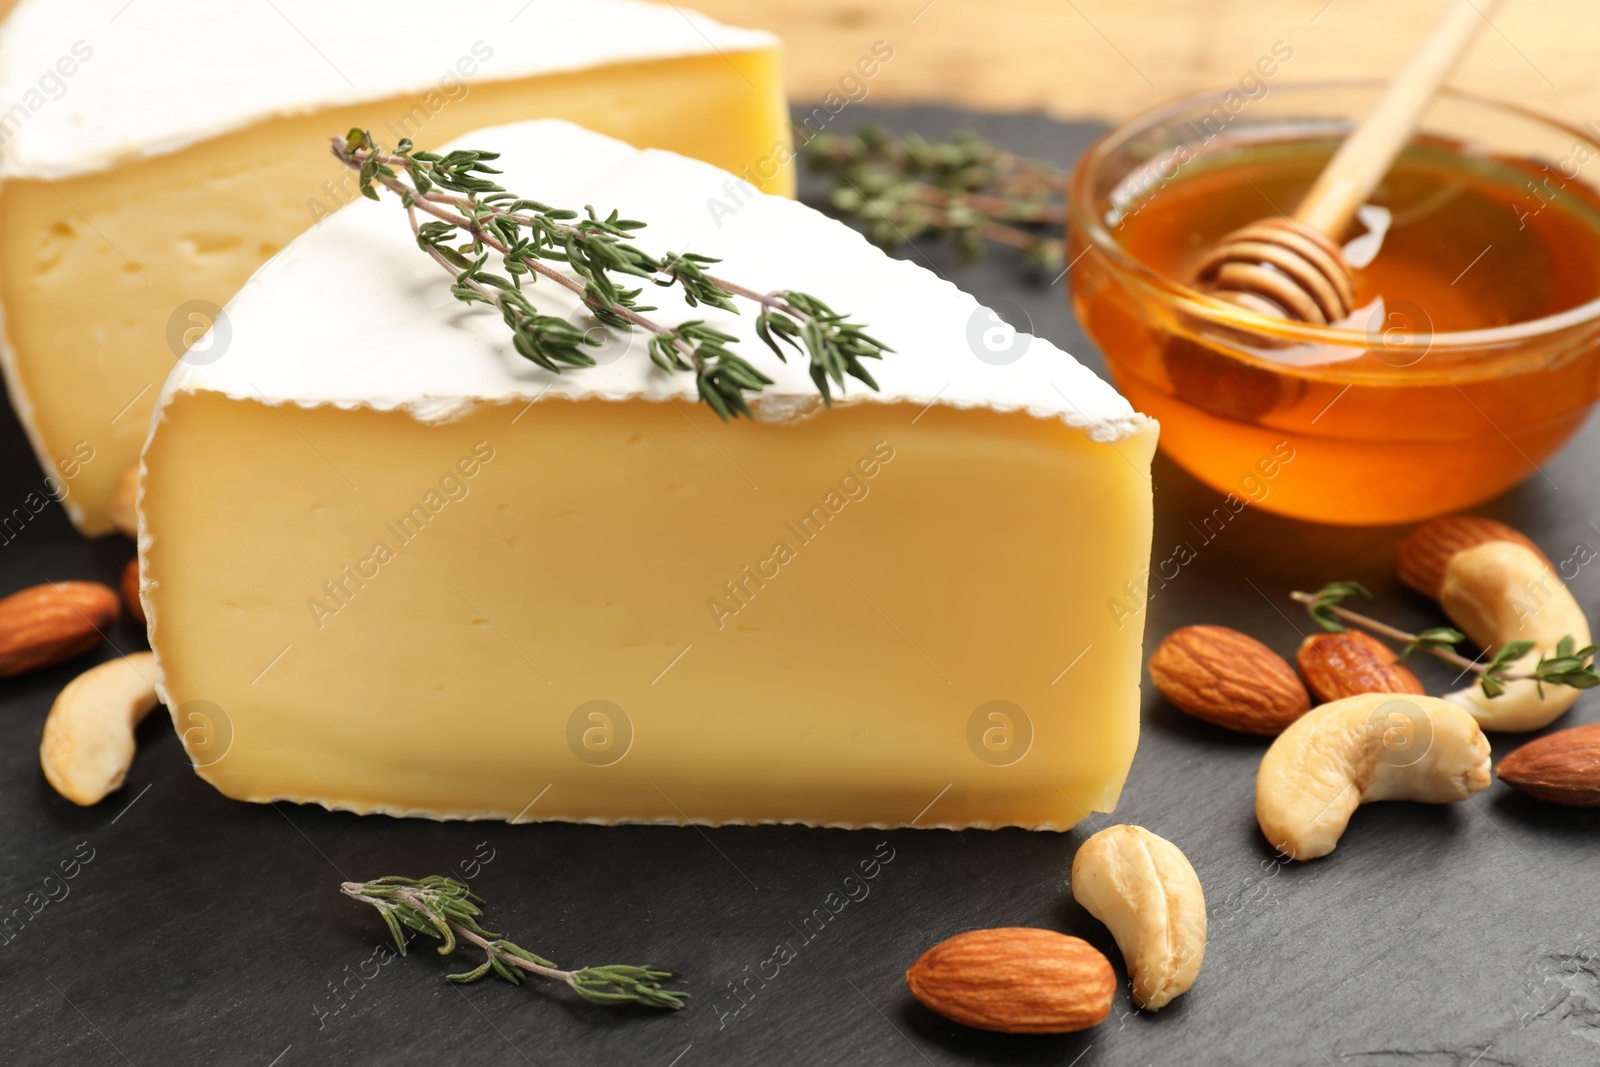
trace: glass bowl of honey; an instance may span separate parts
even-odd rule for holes
[[[1357,311],[1332,327],[1278,320],[1203,294],[1186,283],[1201,257],[1223,236],[1254,220],[1292,212],[1341,142],[1378,99],[1381,83],[1342,82],[1268,86],[1190,97],[1148,113],[1101,137],[1079,161],[1067,197],[1072,300],[1081,325],[1102,350],[1114,381],[1136,408],[1160,420],[1162,449],[1178,464],[1216,489],[1274,512],[1318,522],[1355,525],[1401,523],[1471,507],[1542,471],[1540,465],[1580,428],[1600,392],[1600,194],[1587,180],[1600,174],[1600,128],[1580,129],[1512,105],[1449,90],[1441,94],[1342,242],[1354,272]]]

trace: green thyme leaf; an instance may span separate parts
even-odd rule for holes
[[[879,387],[862,362],[893,351],[815,296],[793,291],[760,293],[706,273],[718,259],[689,251],[654,257],[633,243],[634,234],[647,224],[586,205],[583,214],[512,194],[484,175],[500,173],[488,165],[495,153],[459,150],[444,155],[416,150],[406,139],[386,155],[367,131],[354,129],[333,143],[336,156],[357,172],[362,195],[378,200],[381,189],[396,194],[410,215],[419,247],[452,273],[451,293],[465,304],[489,304],[500,311],[517,353],[553,374],[596,365],[586,348],[603,343],[558,317],[541,314],[522,291],[523,282],[545,277],[575,292],[603,327],[624,332],[641,329],[650,333],[646,356],[664,373],[693,373],[698,397],[724,421],[753,415],[747,398],[774,382],[730,347],[738,339],[696,320],[669,327],[645,317],[656,309],[637,302],[644,288],[624,288],[617,279],[637,278],[659,287],[678,287],[687,305],[738,314],[737,299],[757,304],[756,335],[782,361],[784,344],[810,357],[809,374],[826,404],[850,377],[875,390]],[[490,268],[490,256],[499,256],[500,270]],[[564,264],[574,279],[549,265]]]
[[[1483,670],[1479,685],[1487,696],[1493,698],[1504,693],[1510,665],[1529,653],[1534,647],[1533,642],[1525,640],[1510,641],[1499,649]]]
[[[1338,581],[1327,584],[1316,592],[1307,603],[1308,614],[1326,632],[1344,632],[1346,627],[1331,610],[1353,594],[1371,598],[1372,594],[1359,583],[1351,581]]]
[[[1464,634],[1452,628],[1446,627],[1436,627],[1421,631],[1402,649],[1397,658],[1397,662],[1403,662],[1414,652],[1441,649],[1453,650],[1457,645],[1466,639]]]
[[[492,973],[517,986],[529,973],[564,982],[585,1000],[605,1004],[631,1003],[672,1010],[684,1008],[685,991],[662,988],[664,982],[677,978],[676,972],[653,967],[624,965],[561,970],[552,962],[480,926],[483,901],[461,882],[436,875],[418,879],[392,875],[364,883],[344,882],[341,893],[376,908],[393,934],[401,956],[407,953],[401,925],[444,942],[438,950],[446,956],[454,951],[459,937],[485,952],[485,962],[470,970],[447,975],[447,980],[460,984],[474,983]]]
[[[1058,271],[1065,264],[1064,243],[1059,235],[1064,224],[1067,171],[1048,163],[1015,156],[968,132],[939,143],[915,135],[898,139],[879,127],[867,127],[850,134],[821,133],[806,140],[800,150],[809,170],[832,181],[826,200],[834,210],[860,225],[872,242],[892,248],[926,235],[942,235],[965,262],[978,258],[989,243],[1019,250],[1031,266]]]
[[[1542,697],[1543,693],[1542,687],[1545,683],[1580,689],[1593,688],[1600,684],[1600,672],[1597,672],[1593,662],[1596,646],[1592,645],[1574,649],[1575,639],[1569,635],[1562,638],[1558,643],[1553,656],[1541,656],[1532,673]]]

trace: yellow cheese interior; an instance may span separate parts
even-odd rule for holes
[[[1141,617],[1112,610],[1149,555],[1152,430],[1110,446],[1028,414],[862,403],[789,424],[719,424],[701,404],[557,400],[481,405],[449,424],[423,425],[404,412],[270,406],[201,392],[173,398],[146,451],[147,600],[172,712],[202,775],[230,798],[314,802],[349,811],[499,819],[1061,827],[1114,805],[1137,743]]]
[[[476,85],[455,100],[436,93],[282,117],[166,155],[129,161],[106,171],[54,182],[15,179],[0,186],[0,295],[16,369],[10,384],[19,407],[31,409],[34,440],[49,462],[80,460],[67,503],[81,532],[93,535],[109,531],[107,505],[114,482],[137,459],[162,382],[177,359],[251,274],[288,241],[356,194],[353,178],[329,153],[329,138],[354,126],[369,128],[387,146],[408,135],[422,148],[443,144],[474,129],[537,117],[564,118],[642,147],[670,149],[750,176],[769,192],[792,194],[793,167],[782,161],[788,138],[777,53],[762,51],[619,65],[584,72]]]

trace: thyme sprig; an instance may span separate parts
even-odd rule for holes
[[[1505,643],[1486,663],[1469,659],[1455,651],[1455,647],[1466,640],[1465,635],[1450,627],[1435,627],[1413,634],[1340,606],[1351,595],[1371,596],[1370,592],[1357,582],[1330,582],[1315,593],[1293,592],[1291,598],[1306,606],[1309,615],[1324,631],[1343,632],[1351,624],[1404,643],[1398,659],[1403,661],[1418,650],[1479,676],[1479,686],[1490,699],[1502,695],[1508,681],[1533,680],[1542,699],[1545,684],[1584,689],[1600,686],[1600,673],[1593,660],[1600,647],[1592,644],[1579,648],[1571,635],[1561,638],[1552,654],[1542,654],[1531,670],[1513,671],[1510,666],[1534,650],[1534,642],[1521,639]]]
[[[833,209],[863,224],[870,239],[889,248],[928,233],[944,233],[966,261],[979,257],[986,242],[1018,248],[1030,262],[1045,268],[1059,268],[1064,261],[1064,245],[1059,233],[1065,222],[1063,199],[1068,173],[1050,164],[1013,155],[968,132],[941,143],[914,136],[899,138],[870,125],[852,134],[821,133],[806,141],[801,151],[810,169],[833,180],[826,198]]]
[[[746,396],[758,392],[774,381],[729,347],[737,339],[699,319],[668,325],[646,316],[656,308],[639,303],[645,284],[679,288],[688,304],[738,313],[737,298],[757,304],[756,333],[779,360],[787,363],[787,349],[808,356],[810,377],[826,404],[853,378],[876,390],[878,386],[863,362],[894,351],[814,295],[793,291],[759,292],[705,272],[718,259],[690,252],[653,256],[633,243],[634,233],[647,225],[612,212],[602,217],[591,205],[581,214],[515,195],[485,176],[501,173],[489,165],[499,154],[461,149],[445,155],[417,150],[405,139],[391,152],[384,152],[366,131],[355,129],[332,142],[335,156],[358,172],[361,194],[377,201],[383,188],[401,198],[419,246],[454,277],[451,293],[464,302],[488,304],[500,312],[519,355],[554,373],[595,365],[585,348],[603,343],[561,317],[539,313],[522,286],[544,277],[574,292],[604,326],[623,331],[639,328],[649,332],[648,357],[665,372],[693,372],[699,397],[724,420],[751,415]],[[499,255],[503,274],[489,268],[491,255]]]
[[[390,876],[367,882],[344,882],[341,893],[376,908],[386,923],[402,956],[408,952],[403,927],[442,941],[438,954],[449,955],[455,951],[458,937],[479,947],[486,954],[485,962],[472,970],[447,976],[451,982],[470,983],[493,973],[513,984],[521,984],[523,971],[564,982],[585,1000],[603,1004],[635,1004],[673,1010],[681,1009],[688,992],[661,988],[663,982],[677,977],[674,972],[649,966],[611,965],[567,970],[483,928],[479,923],[483,901],[461,882],[435,875],[419,879]]]

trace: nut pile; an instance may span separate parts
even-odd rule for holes
[[[1343,598],[1366,591],[1354,583],[1334,583],[1316,595],[1296,594],[1324,630],[1305,638],[1296,655],[1297,671],[1277,653],[1249,636],[1215,625],[1186,626],[1166,636],[1150,658],[1149,671],[1158,690],[1177,708],[1217,726],[1276,739],[1263,757],[1257,780],[1257,816],[1263,832],[1278,851],[1300,861],[1330,853],[1357,805],[1373,800],[1457,801],[1489,787],[1490,748],[1483,730],[1534,730],[1547,725],[1569,709],[1581,690],[1597,683],[1588,620],[1537,545],[1507,525],[1474,516],[1451,516],[1424,523],[1403,540],[1397,552],[1397,573],[1403,583],[1436,600],[1455,625],[1411,635],[1337,606]],[[1500,779],[1538,799],[1576,806],[1600,806],[1600,725],[1563,731],[1528,744],[1501,761]],[[1479,675],[1478,684],[1434,698],[1402,660],[1416,650],[1436,655]],[[1468,638],[1485,651],[1477,661],[1455,654],[1454,645]],[[1404,643],[1401,653],[1366,632],[1344,627],[1347,620]]]
[[[1189,625],[1170,633],[1154,651],[1148,665],[1154,684],[1171,703],[1196,718],[1238,732],[1273,738],[1260,763],[1256,786],[1256,819],[1269,842],[1285,857],[1305,862],[1331,853],[1359,805],[1388,799],[1442,804],[1465,799],[1491,785],[1491,751],[1484,730],[1528,730],[1546,726],[1569,708],[1582,688],[1600,684],[1587,619],[1538,547],[1510,526],[1472,516],[1451,516],[1418,526],[1399,546],[1396,565],[1402,582],[1436,601],[1455,625],[1409,634],[1341,607],[1342,599],[1367,592],[1355,582],[1332,583],[1317,594],[1295,594],[1321,629],[1302,641],[1293,664],[1251,636],[1219,625]],[[948,1018],[983,1030],[1056,1034],[1086,1029],[1108,1018],[1116,988],[1113,966],[1092,944],[1054,931],[1006,927],[961,933],[927,950],[906,973],[907,986],[917,1000]],[[1121,952],[1135,1005],[1156,1011],[1195,984],[1204,955],[1207,929],[1204,893],[1192,866],[1176,846],[1141,827],[1118,824],[1085,840],[1072,863],[1071,888],[1076,902],[1108,928]],[[1573,806],[1600,807],[1600,723],[1561,731],[1527,744],[1500,761],[1499,778],[1536,799]],[[1433,697],[1404,661],[1416,651],[1434,655],[1479,676],[1474,687]],[[1479,661],[1467,660],[1454,647],[1469,638],[1485,652]],[[1362,626],[1403,644],[1401,651],[1348,624]]]
[[[66,686],[53,704],[45,724],[40,751],[41,766],[50,785],[75,804],[94,805],[121,786],[134,756],[134,728],[157,704],[154,655],[144,652],[112,659],[86,671]],[[0,678],[56,666],[100,647],[107,629],[120,617],[119,592],[99,582],[69,581],[44,583],[0,598]],[[138,468],[134,465],[120,477],[111,501],[113,525],[129,537],[137,537]],[[131,618],[142,626],[147,623],[140,598],[140,565],[136,558],[128,562],[120,577],[120,596]]]
[[[909,991],[924,1006],[954,1021],[980,1029],[1014,1033],[1068,1033],[1098,1025],[1109,1016],[1116,987],[1114,968],[1102,953],[1084,940],[1048,930],[1007,927],[969,931],[944,940],[924,953],[905,974]],[[1152,1012],[1192,987],[1203,961],[1207,928],[1204,892],[1190,862],[1175,845],[1141,827],[1118,824],[1094,834],[1079,849],[1072,864],[1071,887],[1075,900],[1108,928],[1123,956],[1135,1005]]]

